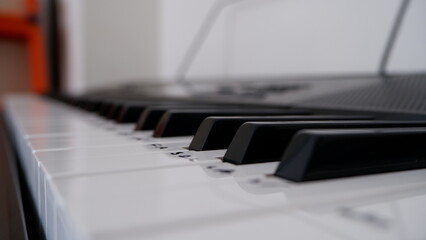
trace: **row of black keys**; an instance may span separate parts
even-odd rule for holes
[[[200,151],[222,149],[227,149],[223,161],[235,164],[246,164],[281,161],[275,173],[276,176],[295,181],[306,181],[422,168],[426,167],[426,149],[423,145],[426,139],[426,121],[392,121],[376,120],[372,117],[366,116],[331,115],[314,115],[311,111],[287,108],[264,108],[248,106],[159,101],[140,101],[136,102],[120,100],[60,98],[62,100],[120,123],[137,123],[135,130],[154,130],[153,137],[165,137],[195,135],[189,147],[190,150]]]

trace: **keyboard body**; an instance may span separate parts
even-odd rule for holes
[[[192,137],[152,138],[152,131],[133,131],[135,124],[118,124],[94,114],[42,96],[32,95],[16,95],[7,97],[5,104],[5,116],[19,155],[21,165],[47,239],[73,240],[140,239],[364,239],[426,239],[426,230],[423,226],[426,221],[426,169],[413,170],[303,183],[297,183],[272,176],[278,162],[238,166],[221,161],[226,150],[218,150],[195,152],[187,149]],[[368,80],[363,81],[332,84],[312,83],[306,88],[298,80],[296,91],[284,94],[287,88],[268,87],[246,84],[242,87],[219,86],[210,94],[201,90],[213,88],[202,86],[192,91],[190,97],[219,102],[239,102],[269,106],[290,105],[302,108],[323,109],[333,112],[356,111],[364,114],[374,112],[385,118],[424,119],[423,104],[407,103],[405,112],[387,105],[379,110],[375,104],[387,97],[392,98],[397,96],[386,94],[402,87],[383,86],[382,80]],[[360,91],[368,86],[371,100],[368,105],[364,97],[351,96],[348,92]],[[174,98],[188,98],[188,93],[171,88],[164,93]],[[165,96],[160,92],[150,91],[150,94]],[[137,90],[132,95],[143,94],[143,90]],[[424,89],[418,91],[419,98],[424,93]]]

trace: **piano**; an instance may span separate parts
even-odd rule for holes
[[[270,81],[169,84],[150,84],[98,91],[82,96],[44,95],[11,95],[6,98],[4,115],[19,157],[19,162],[46,239],[70,240],[197,239],[387,239],[426,239],[426,233],[426,151],[423,145],[426,139],[426,75],[381,78],[369,77],[294,79]]]

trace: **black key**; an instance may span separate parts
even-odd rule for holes
[[[236,133],[224,156],[224,161],[236,164],[246,164],[279,161],[287,146],[294,134],[300,130],[307,129],[321,129],[334,128],[338,129],[357,128],[374,128],[397,127],[419,127],[426,126],[426,122],[403,122],[381,121],[308,121],[304,122],[299,122],[251,123],[251,122],[243,124]]]
[[[135,131],[144,130],[152,130],[156,127],[162,116],[165,112],[169,110],[190,109],[206,109],[233,108],[237,108],[236,106],[228,105],[224,106],[218,105],[200,105],[202,104],[190,105],[186,103],[182,105],[169,105],[150,107],[145,110],[142,114],[139,119],[136,128],[135,126]]]
[[[101,101],[94,101],[90,102],[90,103],[86,105],[84,109],[91,112],[97,112],[101,105]]]
[[[120,102],[115,102],[110,108],[106,114],[106,118],[113,120],[114,120],[119,123],[127,123],[136,122],[139,116],[144,109],[151,104],[154,104],[151,102],[146,102],[124,101],[118,101]]]
[[[126,105],[130,104],[132,104],[126,101],[112,101],[111,103],[110,101],[108,108],[103,111],[101,115],[106,118],[112,120],[116,120],[123,109]]]
[[[95,111],[98,115],[102,116],[105,116],[109,111],[113,105],[117,103],[119,100],[110,98],[99,98],[98,100],[98,104],[96,108],[92,110]]]
[[[73,106],[74,106],[78,108],[82,108],[83,100],[79,98],[75,98],[73,102]]]
[[[85,98],[81,107],[85,110],[88,111],[93,112],[97,112],[102,106],[105,101],[105,99],[98,97],[91,97],[89,98]]]
[[[96,106],[97,103],[98,102],[92,99],[82,99],[80,100],[79,100],[77,104],[79,105],[76,105],[84,110],[89,111]]]
[[[81,101],[78,97],[73,97],[71,101],[70,99],[70,101],[72,105],[72,106],[77,107],[81,107],[79,106]]]
[[[104,105],[108,106],[102,110],[101,116],[105,117],[105,118],[113,120],[117,120],[117,119],[121,113],[124,109],[125,108],[130,105],[134,105],[140,102],[131,101],[119,100],[113,100],[115,101],[110,101],[106,104]]]
[[[196,109],[194,110],[171,110],[164,113],[154,132],[154,137],[161,137],[184,136],[195,134],[199,126],[204,119],[211,116],[250,116],[257,115],[262,116],[275,115],[295,115],[310,114],[304,110],[284,109],[215,109]]]
[[[69,105],[74,105],[75,99],[72,97],[66,95],[56,94],[50,95],[49,93],[49,97],[52,97],[57,100]]]
[[[117,123],[128,123],[137,122],[144,110],[148,108],[148,107],[161,105],[163,104],[167,104],[167,102],[155,101],[142,101],[140,102],[124,102],[120,104],[119,104],[118,108],[114,114],[117,117],[115,118]]]
[[[76,103],[77,106],[87,111],[93,112],[97,112],[105,101],[100,98],[96,97],[83,97],[85,98],[80,98]]]
[[[313,115],[309,116],[258,116],[236,117],[209,117],[204,120],[199,127],[189,146],[190,150],[202,151],[222,149],[227,149],[238,129],[241,125],[247,122],[266,122],[289,121],[302,121],[325,120],[371,120],[373,117],[363,116],[347,116],[341,115],[337,116],[333,115]]]
[[[117,118],[121,111],[124,106],[124,104],[120,102],[116,102],[115,104],[114,102],[108,111],[105,115],[106,118],[109,119],[113,120],[117,119]]]
[[[116,120],[118,116],[121,112],[123,108],[127,105],[136,104],[140,102],[129,101],[121,100],[113,100],[109,101],[106,101],[97,113],[104,117],[111,120]]]
[[[83,103],[84,105],[84,100],[80,98],[76,98],[74,102],[74,106],[80,108],[82,108]]]
[[[140,104],[142,105],[123,105],[123,106],[120,110],[120,112],[116,119],[116,122],[119,123],[129,123],[136,122],[144,110],[146,109],[147,105],[146,105]]]
[[[98,115],[103,116],[104,116],[107,111],[108,113],[108,111],[111,107],[113,103],[110,101],[106,101],[102,102],[100,107],[99,108],[97,112]]]
[[[415,169],[426,168],[426,149],[424,145],[426,141],[426,128],[408,128],[406,129],[369,129],[347,130],[305,130],[298,132],[292,140],[281,160],[280,164],[275,173],[276,176],[298,182],[362,175]]]
[[[148,108],[143,112],[139,118],[139,119],[135,128],[135,131],[144,130],[150,130],[155,129],[155,128],[164,112],[171,108],[169,107],[152,107]]]

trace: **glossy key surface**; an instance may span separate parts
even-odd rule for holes
[[[156,127],[160,120],[162,116],[166,111],[173,110],[196,109],[210,109],[231,108],[231,106],[226,106],[212,105],[214,104],[209,105],[189,103],[179,103],[181,104],[151,106],[146,109],[140,116],[138,120],[137,124],[135,128],[136,131],[143,130],[152,130]]]
[[[425,239],[426,233],[423,224],[426,220],[426,169],[372,175],[323,181],[297,183],[272,175],[278,162],[242,165],[221,162],[222,151],[189,151],[185,149],[168,151],[167,147],[179,147],[180,143],[189,143],[191,137],[152,138],[149,131],[128,132],[121,124],[115,124],[93,113],[35,96],[10,97],[5,103],[6,116],[15,140],[23,175],[29,186],[30,194],[47,240],[125,240],[148,239],[176,240],[221,239],[291,239],[354,240]],[[104,143],[120,143],[122,138],[133,142],[122,145],[98,146]],[[62,144],[68,145],[71,149],[60,149]]]
[[[426,128],[399,129],[370,129],[348,130],[335,129],[323,130],[304,130],[296,134],[290,143],[274,175],[287,179],[299,182],[362,175],[425,168],[426,166],[426,148],[423,146],[426,141]]]
[[[168,111],[163,115],[154,132],[154,137],[164,137],[175,136],[194,135],[199,126],[205,118],[212,116],[259,116],[296,115],[309,114],[309,112],[304,110],[282,109],[195,109],[193,110],[174,110]]]
[[[345,129],[356,128],[364,128],[369,127],[373,128],[388,127],[406,127],[425,126],[426,122],[405,122],[377,121],[364,120],[360,121],[312,121],[290,122],[252,122],[244,123],[237,132],[225,154],[224,161],[236,164],[245,164],[265,162],[278,161],[286,149],[291,139],[299,130],[316,128],[320,129],[335,128]]]
[[[188,149],[198,151],[220,149],[227,149],[238,129],[241,125],[247,122],[253,122],[257,121],[261,122],[300,121],[327,120],[362,120],[371,119],[371,117],[366,116],[322,115],[306,115],[302,116],[249,116],[227,117],[208,117],[202,122],[195,135]]]

